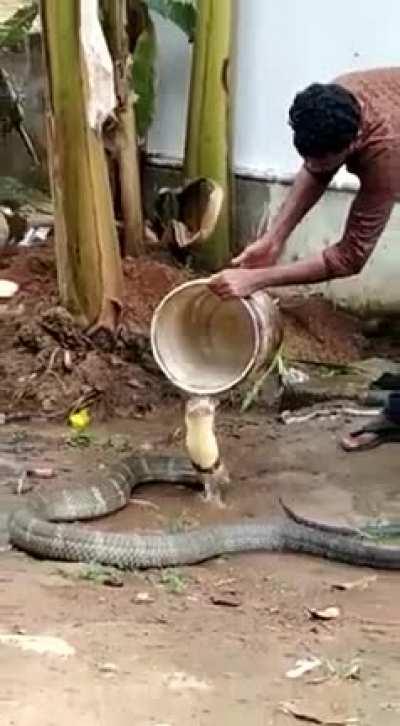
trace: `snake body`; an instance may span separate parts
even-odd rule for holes
[[[302,519],[286,508],[284,516],[268,520],[239,521],[235,524],[220,524],[177,533],[110,533],[70,523],[79,520],[95,519],[126,507],[134,487],[151,482],[171,482],[193,486],[199,484],[199,476],[188,459],[170,456],[144,456],[130,457],[113,467],[104,482],[92,487],[66,488],[50,492],[37,493],[11,515],[9,523],[10,543],[16,547],[37,556],[49,559],[82,562],[94,562],[126,569],[161,567],[194,564],[222,555],[248,551],[269,551],[306,553],[350,564],[389,569],[400,569],[400,547],[385,547],[363,538],[357,530],[325,525]]]

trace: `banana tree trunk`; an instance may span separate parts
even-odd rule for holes
[[[90,125],[88,115],[89,91],[88,70],[81,40],[81,0],[40,0],[44,54],[47,79],[47,122],[50,174],[55,206],[55,244],[59,290],[62,304],[72,313],[79,324],[96,329],[115,330],[121,312],[122,272],[107,166],[101,133]]]
[[[117,122],[109,136],[109,146],[112,156],[116,159],[117,175],[116,184],[118,189],[123,221],[123,237],[122,250],[124,254],[136,256],[143,252],[143,228],[142,203],[135,117],[132,94],[129,88],[128,75],[131,61],[129,52],[127,30],[127,0],[102,0],[102,6],[104,17],[104,26],[113,61],[114,69],[116,92],[118,104],[116,110]]]
[[[231,227],[231,189],[232,185],[230,159],[231,134],[228,83],[228,74],[231,39],[231,24],[232,0],[199,0],[197,29],[194,43],[184,170],[186,180],[201,177],[209,178],[220,185],[224,193],[224,200],[215,231],[196,253],[196,259],[199,265],[210,270],[216,270],[226,264],[231,255],[230,235]]]

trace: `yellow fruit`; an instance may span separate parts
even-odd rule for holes
[[[90,423],[90,415],[88,409],[83,409],[79,411],[69,415],[69,423],[74,430],[83,431]]]

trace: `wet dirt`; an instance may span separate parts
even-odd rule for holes
[[[239,555],[177,570],[122,574],[123,587],[106,587],[78,566],[36,560],[13,550],[0,554],[0,633],[59,637],[76,651],[69,656],[21,650],[14,645],[0,644],[0,691],[1,723],[5,726],[63,726],[75,722],[82,726],[157,726],[216,725],[289,726],[301,723],[292,712],[306,715],[311,723],[357,723],[361,726],[398,726],[400,710],[398,682],[400,626],[398,607],[400,585],[397,573],[374,572],[303,556],[262,553]],[[215,510],[195,493],[176,487],[157,486],[139,489],[134,498],[142,501],[95,525],[117,530],[152,528],[173,529],[226,519],[273,515],[280,495],[300,513],[330,521],[357,523],[380,516],[400,519],[400,491],[398,483],[398,447],[394,445],[352,456],[337,449],[339,431],[358,422],[338,417],[285,426],[270,417],[249,413],[244,416],[220,414],[218,426],[223,454],[233,477],[226,511]],[[47,487],[95,480],[109,463],[134,449],[180,451],[181,407],[169,406],[139,420],[110,422],[92,428],[83,449],[65,427],[0,428],[0,507],[3,514],[17,504],[12,490],[16,474],[10,474],[10,460],[22,466],[53,467],[57,477],[41,484]],[[285,675],[300,659],[319,658],[321,666],[296,680]],[[330,622],[310,619],[310,608],[339,607],[340,616]],[[335,585],[363,580],[355,589],[338,591]],[[292,715],[282,714],[282,704],[291,704]]]

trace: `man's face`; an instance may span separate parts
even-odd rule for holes
[[[304,157],[305,165],[308,171],[312,173],[325,173],[339,169],[351,152],[351,147],[349,147],[340,153],[332,154],[328,154],[318,158],[312,157]]]

